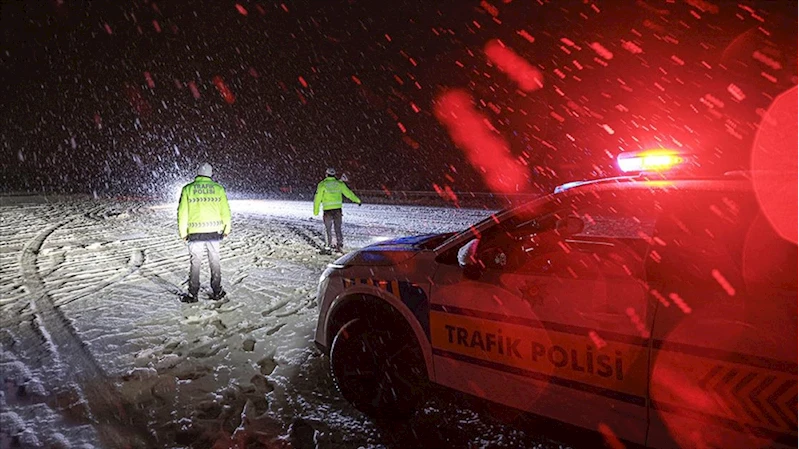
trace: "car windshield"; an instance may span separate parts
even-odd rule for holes
[[[454,235],[442,243],[439,248],[454,244],[462,244],[472,238],[486,234],[507,233],[513,234],[523,229],[527,232],[538,232],[554,228],[559,220],[571,215],[582,218],[586,226],[577,236],[594,237],[639,238],[643,235],[651,235],[654,222],[651,212],[645,212],[641,209],[654,206],[658,197],[655,193],[662,190],[667,185],[650,185],[642,190],[631,184],[628,188],[606,190],[600,187],[589,187],[582,189],[575,189],[555,194],[546,195],[519,206],[495,212],[476,224]]]
[[[482,220],[459,232],[456,232],[436,247],[441,248],[448,246],[454,242],[468,239],[468,236],[474,236],[476,232],[482,232],[510,218],[522,214],[523,212],[535,210],[554,196],[552,194],[548,194],[520,205],[499,210],[492,213]]]

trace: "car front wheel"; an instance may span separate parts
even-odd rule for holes
[[[371,323],[364,319],[353,319],[344,325],[337,333],[332,343],[330,359],[331,370],[337,387],[344,397],[360,411],[371,417],[381,419],[401,419],[409,417],[416,410],[424,396],[427,378],[423,356],[413,335],[406,331],[391,328],[384,322],[379,325]]]

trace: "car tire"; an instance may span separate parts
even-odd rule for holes
[[[380,324],[372,324],[367,319],[352,319],[338,330],[332,344],[330,354],[330,367],[336,386],[346,400],[359,410],[372,418],[394,420],[408,418],[417,410],[425,394],[427,385],[427,376],[423,356],[414,336],[400,326],[390,326],[384,321]]]

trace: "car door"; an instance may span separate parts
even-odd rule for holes
[[[653,334],[653,352],[651,370],[651,425],[648,444],[655,447],[751,448],[774,447],[796,447],[797,367],[797,250],[795,244],[781,239],[770,227],[751,192],[711,190],[691,192],[675,192],[665,205],[654,234],[660,244],[652,249],[646,268],[652,294],[659,299]]]
[[[642,256],[646,251],[656,208],[645,193],[591,192],[587,194],[562,195],[541,207],[522,211],[486,231],[477,242],[475,256],[482,269],[476,276],[454,263],[443,263],[436,273],[431,291],[431,331],[436,381],[444,385],[501,403],[595,430],[603,426],[622,438],[643,443],[645,439],[649,338],[654,310],[647,303]]]

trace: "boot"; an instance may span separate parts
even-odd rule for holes
[[[198,299],[196,294],[187,293],[183,293],[180,297],[180,301],[184,303],[194,303],[198,302]]]
[[[226,295],[226,291],[222,290],[220,292],[216,293],[212,293],[211,298],[213,300],[217,301],[223,299]]]

